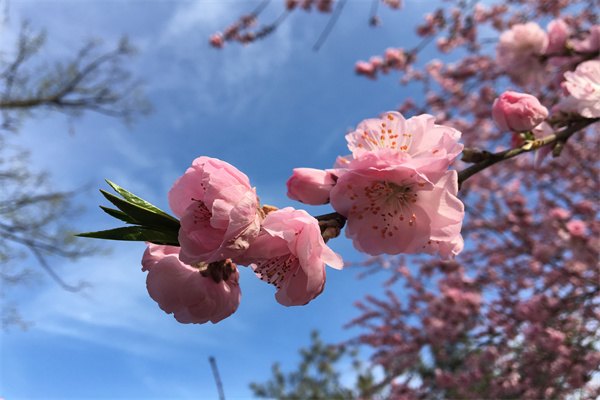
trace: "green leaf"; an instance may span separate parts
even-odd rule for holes
[[[177,237],[177,232],[165,232],[140,226],[130,226],[128,227],[124,227],[101,231],[81,233],[74,236],[109,240],[132,241],[145,241],[165,245],[180,246]]]
[[[106,178],[106,182],[118,193],[126,200],[131,203],[139,206],[142,208],[152,211],[157,214],[159,214],[178,222],[178,220],[172,216],[157,207],[145,200],[139,197],[116,184]]]
[[[143,207],[120,198],[103,190],[100,190],[104,197],[117,207],[120,210],[139,224],[150,227],[159,228],[162,230],[174,231],[178,231],[180,226],[179,221],[169,216],[166,216],[162,213],[158,213],[152,210],[144,208]]]
[[[99,207],[105,212],[113,217],[123,221],[127,223],[134,224],[139,224],[140,222],[134,219],[123,212],[119,210],[114,209],[102,206]]]

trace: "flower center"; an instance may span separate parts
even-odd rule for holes
[[[396,118],[393,114],[387,114],[375,125],[371,125],[361,131],[355,131],[352,135],[353,146],[366,150],[391,149],[403,152],[408,152],[412,142],[412,134],[405,132],[400,132],[395,122]]]
[[[193,223],[196,224],[207,221],[212,217],[212,213],[210,211],[202,201],[194,199],[191,199],[196,202],[196,206],[193,212]]]
[[[366,186],[361,188],[362,192],[362,196],[357,195],[353,190],[350,195],[350,200],[355,201],[352,206],[350,212],[354,214],[358,220],[368,220],[372,222],[372,229],[380,234],[382,238],[395,236],[396,232],[402,229],[401,226],[405,226],[409,228],[414,227],[417,219],[413,206],[417,202],[418,196],[418,187],[422,187],[426,184],[411,181],[407,182],[397,183],[385,181],[375,181]]]
[[[364,194],[370,203],[370,207],[374,207],[377,205],[382,205],[387,208],[391,207],[393,209],[399,207],[401,208],[412,203],[416,203],[417,199],[417,194],[415,190],[413,190],[413,184],[397,184],[392,182],[382,181],[377,181],[364,188]]]
[[[288,254],[282,256],[276,257],[255,263],[255,267],[254,269],[255,273],[259,275],[260,279],[274,285],[278,290],[281,286],[281,283],[289,274],[293,270],[295,271],[298,264],[298,258],[292,254]],[[293,272],[294,276],[297,272]]]

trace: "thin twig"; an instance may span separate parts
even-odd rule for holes
[[[313,47],[313,51],[318,51],[324,43],[328,37],[336,23],[341,13],[346,2],[346,0],[339,0],[327,24],[316,42]]]
[[[217,367],[216,360],[213,356],[209,356],[209,360],[215,381],[218,391],[220,400],[225,400],[225,397],[222,383],[219,372]]]
[[[373,26],[377,25],[378,23],[378,14],[377,16],[378,10],[379,0],[372,0],[371,9],[371,15],[369,19],[369,24]]]
[[[34,255],[40,265],[57,284],[63,289],[70,292],[78,292],[85,288],[90,286],[89,284],[84,282],[80,282],[76,285],[72,285],[65,282],[52,268],[38,249],[32,246],[31,245],[30,250]]]

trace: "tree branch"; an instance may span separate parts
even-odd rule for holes
[[[527,147],[522,147],[510,149],[496,153],[487,153],[483,160],[459,172],[458,177],[459,186],[472,176],[481,171],[495,164],[509,159],[521,154],[535,150],[547,145],[564,143],[574,134],[592,124],[599,121],[600,118],[594,118],[592,119],[586,119],[577,121],[565,129],[555,134],[539,139],[534,140],[531,146]]]

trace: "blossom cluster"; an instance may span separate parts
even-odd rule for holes
[[[582,39],[575,36],[572,28],[562,18],[550,21],[545,32],[536,22],[530,22],[523,24],[516,24],[501,34],[496,51],[496,58],[498,66],[509,75],[512,81],[522,86],[536,86],[543,85],[548,79],[549,66],[560,66],[571,63],[580,63],[597,53],[600,49],[600,25],[593,25]]]
[[[279,303],[290,306],[306,304],[322,292],[325,282],[325,263],[340,270],[343,265],[342,259],[324,243],[317,220],[304,211],[291,208],[276,209],[267,205],[261,208],[255,189],[251,187],[248,177],[227,162],[208,157],[199,157],[175,183],[169,193],[169,204],[175,215],[180,218],[179,241],[180,247],[149,244],[142,261],[143,271],[148,271],[147,286],[150,295],[166,313],[172,313],[179,322],[188,323],[218,322],[236,311],[241,297],[237,264],[251,265],[257,277],[277,287],[276,298]]]
[[[460,132],[450,127],[435,124],[433,117],[427,114],[405,119],[399,112],[386,112],[380,118],[364,120],[355,130],[346,135],[351,155],[338,158],[334,168],[329,170],[295,169],[292,177],[288,181],[288,196],[303,203],[316,205],[330,202],[335,211],[347,218],[346,234],[357,249],[371,255],[408,253],[437,252],[444,258],[460,253],[463,243],[460,232],[464,211],[463,203],[457,198],[458,184],[456,171],[447,171],[450,165],[462,150],[463,146],[459,142]]]
[[[143,270],[148,272],[147,287],[150,295],[166,313],[172,313],[180,323],[218,322],[236,311],[241,295],[237,265],[250,265],[257,277],[277,287],[276,300],[286,306],[305,305],[323,291],[326,276],[325,264],[341,270],[344,262],[325,243],[327,224],[322,225],[305,211],[289,207],[281,209],[260,204],[256,193],[247,176],[225,161],[200,156],[174,184],[168,195],[170,208],[179,220],[178,247],[149,243],[142,261]],[[463,242],[460,232],[465,208],[457,197],[458,185],[457,172],[447,170],[461,151],[460,132],[450,127],[435,124],[433,116],[422,115],[407,119],[397,112],[387,112],[379,118],[365,120],[346,136],[351,154],[338,158],[334,168],[327,170],[296,168],[287,185],[289,197],[307,204],[331,204],[340,219],[347,223],[346,233],[357,249],[369,254],[438,253],[444,258],[451,258],[462,250]],[[343,225],[335,226],[336,237]]]

